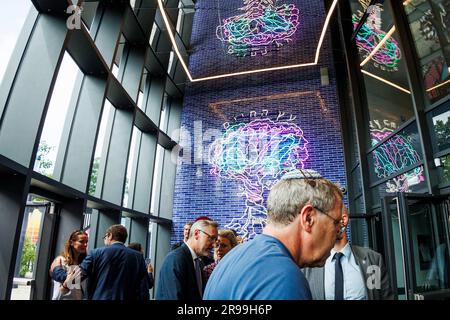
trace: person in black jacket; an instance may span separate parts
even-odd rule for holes
[[[178,248],[170,252],[166,257],[161,267],[160,273],[157,286],[156,300],[201,300],[206,283],[204,276],[202,271],[204,267],[201,257],[209,255],[209,251],[213,248],[218,238],[217,223],[209,220],[201,220],[194,223],[191,228],[188,240]]]

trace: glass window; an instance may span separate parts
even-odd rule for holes
[[[30,9],[35,10],[30,0],[17,0],[13,1],[2,1],[2,9],[0,12],[0,44],[1,42],[0,51],[0,85],[2,82],[7,66],[20,35],[22,28],[26,21]]]
[[[426,91],[426,99],[430,104],[446,96],[450,93],[450,78],[449,74],[450,60],[450,2],[447,0],[416,0],[412,1],[405,1],[404,3],[415,45],[421,68],[423,84]]]
[[[398,172],[413,166],[421,161],[422,157],[416,123],[413,123],[403,130],[399,132],[389,139],[380,145],[368,155],[368,159],[370,168],[370,179],[374,182],[388,177]],[[392,130],[384,129],[382,130],[372,131],[372,144],[376,145],[385,138],[392,135]]]
[[[63,159],[57,159],[57,157],[69,107],[73,92],[77,77],[81,72],[78,66],[71,56],[66,52],[62,61],[54,88],[52,94],[45,121],[34,166],[34,170],[51,178],[53,177],[54,170],[56,161],[60,161]]]
[[[420,201],[416,201],[408,204],[408,210],[409,214],[408,221],[411,236],[411,240],[414,262],[413,264],[415,273],[415,284],[418,291],[429,291],[450,288],[449,276],[450,270],[448,263],[448,233],[449,221],[448,214],[443,210],[443,206],[434,206],[430,203],[424,203]]]
[[[105,155],[109,145],[105,143],[109,138],[109,133],[107,136],[107,130],[108,124],[113,115],[114,109],[112,105],[106,98],[102,114],[99,131],[97,139],[94,157],[91,173],[88,193],[93,196],[100,196],[99,191],[97,192],[97,180],[101,163],[102,156]]]
[[[122,33],[120,38],[119,43],[114,60],[112,68],[112,72],[116,79],[119,79],[119,70],[122,57],[126,42],[125,38]]]
[[[97,9],[99,5],[99,1],[84,1],[81,8],[81,17],[85,27],[89,30],[91,29],[93,22],[95,18]],[[92,36],[91,32],[90,35]]]
[[[13,281],[13,287],[11,293],[11,300],[31,300],[31,286],[27,283],[31,280],[36,278],[36,263],[38,258],[39,248],[42,232],[43,222],[45,213],[49,204],[47,200],[41,198],[39,201],[27,201],[22,223],[22,229],[20,233],[19,245],[18,249]]]
[[[433,124],[432,129],[432,133],[434,136],[434,148],[435,152],[437,152],[445,150],[450,149],[450,103],[448,105],[434,109],[431,113],[432,123]]]
[[[152,238],[154,226],[155,224],[153,222],[149,222],[148,234],[147,251],[147,257],[152,257]]]
[[[389,5],[377,4],[368,9],[370,1],[360,0],[353,3],[353,22],[355,29],[365,10],[371,13],[357,34],[356,43],[359,52],[360,64],[363,73],[369,110],[370,130],[376,122],[383,124],[388,123],[390,128],[396,128],[414,116],[411,94],[408,83],[406,66],[403,57],[403,52],[399,42],[399,37],[393,23],[391,11]]]
[[[145,95],[144,95],[146,83],[147,83],[147,79],[149,76],[148,70],[145,67],[141,78],[140,87],[137,100],[137,105],[141,110],[145,111],[144,106],[144,99]]]
[[[440,158],[441,165],[439,168],[439,172],[440,180],[442,183],[446,183],[450,182],[450,154]]]
[[[130,218],[123,216],[121,218],[120,224],[124,226],[125,228],[126,226],[128,221],[129,222],[131,220]]]
[[[170,108],[170,97],[166,94],[165,93],[162,106],[160,122],[160,124],[159,126],[162,131],[165,132],[167,131],[168,121],[169,112]]]
[[[131,142],[128,159],[127,168],[125,188],[124,192],[123,201],[123,206],[127,208],[131,208],[133,200],[129,198],[130,188],[130,184],[133,168],[134,170],[135,160],[135,156],[137,156],[138,148],[137,144],[138,142],[137,135],[138,137],[138,132],[139,130],[135,127],[133,127],[132,137]]]
[[[168,74],[172,77],[174,77],[174,73],[175,71],[174,66],[175,66],[174,62],[175,58],[175,53],[172,51],[171,50],[169,57],[168,69]]]
[[[354,26],[355,30],[357,26],[368,6],[370,2],[370,0],[369,1],[365,0],[350,0],[350,4],[353,14],[352,18]]]
[[[159,145],[157,145],[154,170],[152,186],[151,207],[150,211],[152,215],[159,215],[159,199],[161,183],[162,169],[163,169],[162,165],[164,156],[164,148]]]
[[[154,23],[151,32],[149,41],[149,45],[153,48],[152,49],[156,51],[157,44],[159,37],[161,33],[160,28],[156,25],[158,24]]]
[[[426,186],[423,166],[419,166],[405,173],[391,179],[386,182],[372,188],[371,189],[371,197],[376,201],[380,200],[386,196],[392,196],[393,193],[400,192],[404,192],[423,193],[427,192]]]

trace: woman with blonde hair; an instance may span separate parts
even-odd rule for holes
[[[60,256],[56,257],[51,266],[50,271],[51,276],[54,268],[58,266],[63,267],[67,273],[67,279],[63,283],[57,282],[54,278],[53,283],[53,291],[52,300],[82,300],[86,285],[85,280],[77,279],[73,277],[78,265],[83,261],[87,254],[88,236],[86,232],[81,230],[75,230],[70,235],[64,246],[63,251]]]
[[[214,248],[214,262],[204,267],[203,271],[206,279],[210,279],[209,278],[214,269],[222,258],[232,249],[238,244],[235,234],[232,230],[219,230],[218,235],[218,239],[216,244]]]

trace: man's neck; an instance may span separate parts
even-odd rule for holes
[[[201,255],[197,253],[198,249],[197,251],[195,244],[191,241],[189,241],[189,240],[184,243],[198,256],[199,256]]]
[[[123,243],[123,242],[112,240],[110,243],[110,245],[112,245],[116,243],[124,244]]]
[[[267,224],[263,231],[263,234],[271,236],[275,238],[281,242],[286,248],[290,253],[293,258],[297,264],[299,264],[300,258],[300,253],[298,249],[300,247],[297,242],[301,240],[297,238],[295,240],[294,237],[290,236],[292,234],[289,230],[291,226],[290,225],[286,226],[275,226],[271,224]]]
[[[340,252],[345,247],[348,242],[345,232],[342,238],[342,239],[336,241],[334,248],[335,251]]]

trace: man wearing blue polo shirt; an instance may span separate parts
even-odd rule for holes
[[[221,261],[214,270],[207,284],[204,296],[204,300],[307,300],[312,298],[308,283],[299,268],[309,266],[323,266],[336,240],[339,231],[342,212],[342,192],[338,187],[312,170],[294,170],[281,178],[270,191],[267,203],[268,213],[267,224],[262,234],[230,251]]]

